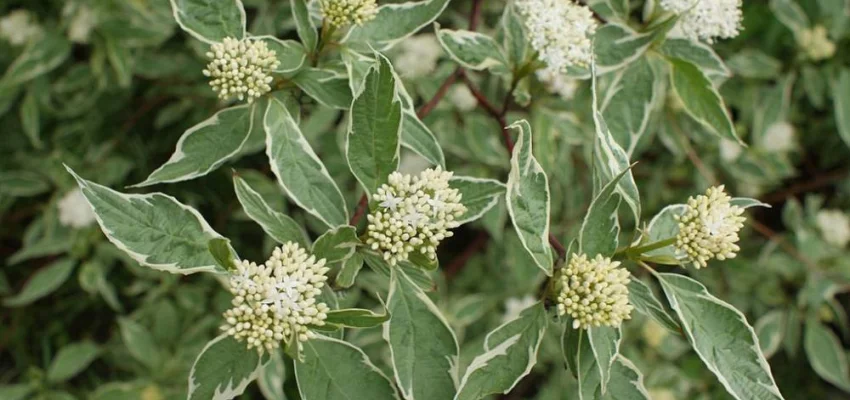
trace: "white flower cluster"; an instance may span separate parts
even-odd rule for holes
[[[823,25],[818,25],[812,28],[800,31],[797,36],[797,40],[799,45],[810,59],[814,61],[819,61],[831,58],[835,55],[836,49],[836,44],[829,39],[827,30]]]
[[[569,100],[573,98],[578,88],[579,81],[575,79],[572,79],[558,71],[546,69],[536,71],[536,75],[539,81],[544,84],[549,92],[557,95],[565,100]]]
[[[478,101],[468,86],[461,84],[455,84],[452,88],[448,95],[448,99],[452,104],[456,106],[459,111],[464,112],[468,112],[473,110],[478,106]]]
[[[838,247],[843,248],[850,242],[850,217],[846,214],[839,210],[820,210],[816,216],[816,223],[822,234],[825,241]]]
[[[762,141],[762,147],[765,151],[779,153],[792,151],[795,147],[795,131],[794,126],[787,122],[783,121],[779,121],[770,125],[766,131]]]
[[[276,56],[276,52],[268,48],[264,41],[248,39],[239,40],[228,37],[220,43],[213,44],[210,51],[205,55],[212,60],[203,71],[204,75],[211,78],[210,85],[214,91],[218,92],[220,98],[225,99],[236,97],[241,101],[247,97],[248,103],[271,91],[270,83],[273,79],[270,73],[280,65]]]
[[[31,13],[26,10],[20,9],[11,12],[0,19],[0,37],[6,40],[14,46],[19,46],[28,42],[29,40],[42,34],[42,29],[37,23]]]
[[[321,289],[327,279],[326,272],[330,269],[325,266],[325,258],[317,261],[315,256],[310,255],[296,243],[289,242],[275,249],[271,258],[262,265],[244,260],[237,264],[237,270],[230,275],[230,290],[234,297],[232,301],[233,307],[224,313],[225,323],[221,328],[239,341],[245,341],[249,349],[254,347],[259,351],[270,350],[279,347],[281,340],[291,344],[293,339],[301,343],[316,335],[309,329],[309,325],[322,326],[329,310],[327,304],[317,302],[316,296],[321,295]]]
[[[567,66],[586,66],[592,61],[592,44],[590,38],[595,32],[597,24],[590,9],[586,6],[580,5],[571,0],[518,0],[516,4],[520,13],[524,18],[525,25],[529,33],[532,47],[538,52],[540,60],[546,63],[547,68],[555,72],[566,72]]]
[[[409,79],[423,77],[433,72],[436,67],[438,61],[443,52],[442,48],[438,40],[434,34],[423,34],[407,38],[398,45],[400,51],[394,61],[395,69],[400,72],[401,76]]]
[[[730,203],[731,198],[724,190],[724,185],[709,188],[705,194],[689,198],[685,211],[680,215],[675,216],[679,227],[679,232],[676,238],[675,246],[677,254],[684,254],[689,262],[696,268],[706,267],[708,261],[714,258],[721,260],[735,257],[740,248],[737,244],[739,237],[738,233],[743,226],[745,219],[742,215],[745,210]]]
[[[451,230],[459,225],[455,219],[466,212],[466,208],[461,202],[461,196],[457,189],[449,187],[449,180],[453,174],[439,168],[422,171],[417,178],[394,171],[389,177],[388,183],[381,186],[373,196],[373,200],[378,203],[378,208],[368,215],[367,243],[374,250],[382,252],[385,260],[394,265],[401,261],[407,260],[412,252],[419,251],[431,260],[436,260],[436,248],[444,238],[452,236]]]
[[[627,285],[630,281],[630,273],[624,268],[619,268],[620,263],[598,254],[593,260],[583,254],[579,255],[574,254],[567,265],[560,271],[556,285],[558,290],[557,305],[558,314],[562,316],[568,314],[573,318],[573,329],[603,326],[619,326],[623,320],[629,319],[633,307],[629,302],[629,293]]]
[[[58,217],[61,224],[73,228],[83,228],[88,226],[95,222],[95,215],[88,202],[79,188],[69,192],[58,201],[57,206],[59,213]]]
[[[378,11],[375,0],[320,0],[320,8],[326,22],[332,26],[339,28],[351,24],[361,25],[375,18]]]
[[[88,5],[74,2],[68,2],[63,8],[62,15],[69,20],[67,31],[67,35],[69,40],[76,43],[88,43],[91,32],[97,24],[97,15]]]
[[[682,36],[694,40],[703,40],[712,44],[716,39],[729,39],[737,36],[741,29],[743,15],[741,10],[742,0],[661,0],[660,5],[666,10],[681,16],[672,33],[673,35]]]

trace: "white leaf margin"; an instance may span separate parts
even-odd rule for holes
[[[221,383],[215,388],[213,400],[230,400],[242,394],[250,383],[257,379],[262,371],[263,367],[262,357],[260,357],[256,368],[247,378],[242,380],[234,387],[232,379],[228,382],[228,386],[224,388],[224,391],[219,391],[221,388]],[[199,359],[210,347],[222,340],[226,339],[229,335],[225,333],[220,335],[209,342],[199,353],[193,364],[188,376],[188,388],[187,399],[191,399],[193,393],[201,385],[194,382],[195,368]]]
[[[212,45],[212,44],[219,43],[206,38],[199,33],[185,26],[179,17],[178,12],[178,8],[176,0],[170,0],[172,8],[172,15],[182,30],[188,33],[193,37],[205,43]],[[240,11],[241,17],[242,32],[241,37],[236,39],[241,39],[247,37],[246,30],[246,12],[243,4],[241,0],[232,0],[237,6]]]
[[[461,225],[477,220],[480,218],[495,206],[504,195],[499,195],[491,196],[490,202],[483,208],[481,212],[463,219],[458,219],[457,222]],[[453,181],[461,181],[494,184],[500,186],[507,191],[507,186],[506,184],[494,179],[465,176],[454,176],[449,180],[450,186]],[[548,234],[547,239],[548,241]]]

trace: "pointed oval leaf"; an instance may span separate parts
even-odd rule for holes
[[[242,394],[249,384],[258,377],[262,369],[261,357],[255,349],[248,349],[244,342],[239,342],[229,335],[223,334],[208,343],[201,351],[193,365],[188,377],[188,400],[227,400],[232,399]]]
[[[488,211],[497,204],[499,200],[506,192],[506,185],[496,180],[462,176],[453,176],[450,182],[450,186],[457,189],[461,195],[461,202],[468,210],[456,220],[461,224],[469,223],[480,218]]]
[[[54,383],[66,381],[79,373],[89,366],[100,354],[101,350],[98,345],[90,341],[82,341],[69,344],[61,348],[51,363],[47,371],[47,380]]]
[[[293,79],[296,85],[316,101],[326,106],[339,109],[348,109],[351,105],[353,96],[349,84],[349,80],[348,76],[335,71],[310,67],[302,69]]]
[[[804,344],[805,352],[811,366],[820,377],[845,391],[850,393],[850,371],[845,349],[841,346],[841,342],[831,330],[814,319],[810,319],[806,322]]]
[[[296,41],[292,40],[281,40],[273,36],[266,35],[255,37],[255,39],[264,41],[270,50],[275,51],[275,56],[279,62],[279,66],[272,72],[281,73],[291,73],[301,68],[305,62],[307,53],[303,45]]]
[[[368,23],[361,26],[356,26],[351,29],[343,41],[351,45],[356,45],[360,42],[362,47],[368,48],[369,45],[376,50],[383,51],[391,48],[394,44],[415,33],[431,23],[441,14],[448,4],[450,0],[425,0],[415,2],[411,1],[397,4],[385,4],[379,7],[376,17]]]
[[[127,318],[119,318],[118,322],[122,338],[126,347],[131,355],[137,360],[153,371],[160,366],[163,360],[162,353],[153,336],[147,328],[139,323]]]
[[[437,28],[437,36],[444,50],[458,63],[463,67],[475,70],[481,70],[490,69],[495,73],[501,74],[510,72],[507,59],[499,45],[489,36],[474,31],[441,29]]]
[[[5,91],[49,72],[61,65],[71,53],[71,44],[64,36],[55,32],[48,32],[41,38],[31,42],[7,69],[0,81],[0,91]]]
[[[382,314],[377,314],[371,310],[355,308],[328,311],[325,322],[339,326],[353,328],[368,328],[378,326],[390,319],[390,315],[386,311]]]
[[[632,278],[628,286],[629,292],[629,301],[635,308],[639,312],[650,317],[673,333],[680,334],[681,328],[675,317],[670,314],[667,309],[655,295],[651,288],[644,282],[640,279]]]
[[[350,226],[342,226],[330,230],[321,235],[313,244],[311,253],[320,258],[324,258],[329,264],[346,260],[354,254],[357,246],[360,242],[354,227]]]
[[[298,35],[307,50],[312,52],[315,49],[318,42],[318,34],[315,25],[314,25],[307,6],[308,0],[290,0],[290,6],[292,10],[293,17]]]
[[[247,181],[234,174],[234,186],[237,197],[244,210],[249,217],[260,225],[265,232],[276,241],[281,244],[292,241],[305,247],[309,247],[309,241],[306,233],[300,225],[291,218],[286,215],[275,210],[268,205],[261,195],[249,185]]]
[[[7,307],[18,307],[27,305],[50,294],[61,286],[69,277],[76,265],[76,261],[69,258],[63,258],[35,272],[18,294],[8,297],[3,300],[3,305]]]
[[[837,85],[835,85],[833,90],[834,108],[838,129],[838,133],[847,146],[850,146],[850,69],[844,68],[840,73]]]
[[[171,0],[174,18],[182,29],[194,37],[209,44],[222,42],[224,38],[230,37],[238,39],[245,37],[246,16],[242,0]]]
[[[617,72],[606,91],[601,109],[608,127],[616,140],[629,155],[633,154],[640,140],[647,131],[657,103],[663,89],[663,72],[652,64],[649,54],[633,62],[623,69]]]
[[[671,66],[671,81],[674,89],[689,115],[719,137],[735,141],[743,145],[743,141],[739,138],[724,101],[710,80],[699,67],[690,62],[677,58],[668,59]]]

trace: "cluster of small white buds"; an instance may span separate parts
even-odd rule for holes
[[[42,27],[38,25],[33,14],[26,10],[22,9],[17,9],[0,18],[0,39],[4,39],[14,46],[19,46],[25,44],[31,40],[40,37],[43,33]]]
[[[289,242],[275,249],[271,258],[262,265],[242,260],[237,264],[237,268],[230,276],[230,290],[234,297],[232,301],[233,307],[224,313],[225,324],[221,328],[237,340],[246,342],[249,349],[255,348],[260,352],[278,348],[281,342],[303,342],[315,336],[310,326],[323,326],[329,309],[325,303],[316,302],[327,279],[326,273],[330,269],[325,266],[325,258],[317,261],[315,256],[310,255],[296,243]]]
[[[236,98],[250,102],[269,92],[271,88],[272,78],[271,74],[280,64],[275,51],[269,49],[265,42],[261,40],[247,39],[240,40],[228,37],[221,42],[212,45],[210,51],[205,55],[212,60],[203,71],[204,75],[211,78],[210,85],[222,99]]]
[[[557,301],[558,316],[569,314],[573,321],[572,325],[574,329],[588,329],[592,327],[606,326],[617,327],[625,320],[630,318],[633,307],[629,302],[629,296],[628,285],[630,281],[630,273],[624,268],[619,267],[621,263],[599,255],[592,259],[583,254],[574,254],[567,265],[560,270],[556,284],[558,292]]]
[[[382,185],[372,197],[373,201],[378,203],[377,209],[367,216],[368,222],[366,243],[374,250],[381,252],[385,260],[394,265],[401,261],[408,260],[411,253],[418,251],[430,260],[436,260],[436,248],[443,239],[454,235],[450,230],[460,225],[456,219],[466,212],[466,208],[461,202],[461,196],[458,190],[449,186],[449,181],[453,174],[438,168],[425,170],[415,177],[394,172],[389,176],[387,184]]]
[[[330,25],[337,28],[343,27],[352,24],[359,26],[375,18],[378,11],[375,0],[320,0],[320,8],[326,22]]]
[[[731,204],[731,198],[724,190],[724,185],[709,188],[705,194],[689,198],[686,208],[681,215],[674,216],[678,222],[679,232],[676,237],[675,247],[677,254],[683,254],[692,265],[696,268],[706,267],[708,261],[715,258],[721,260],[735,257],[740,248],[737,244],[739,237],[738,233],[743,226],[745,219],[742,215],[745,209]]]
[[[531,44],[540,59],[547,65],[547,69],[557,73],[565,73],[570,66],[586,66],[592,61],[592,45],[591,38],[595,32],[597,25],[592,12],[588,7],[576,3],[572,0],[517,0],[516,5],[518,10],[523,17],[525,25],[529,33]]]
[[[835,55],[836,51],[836,44],[829,39],[827,30],[823,25],[818,25],[810,29],[804,29],[798,33],[797,38],[799,46],[812,61],[819,61],[829,59]]]
[[[741,8],[743,0],[661,0],[660,4],[663,9],[679,15],[679,20],[671,33],[677,36],[681,36],[693,40],[702,40],[712,44],[716,39],[727,39],[736,37],[740,33],[743,16]]]

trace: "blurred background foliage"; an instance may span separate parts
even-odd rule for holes
[[[0,109],[0,299],[0,399],[185,399],[187,371],[202,346],[216,334],[221,314],[230,300],[214,278],[204,275],[180,276],[143,269],[107,241],[96,226],[75,227],[64,218],[62,202],[75,186],[61,164],[66,163],[88,179],[116,189],[138,183],[170,156],[181,133],[223,107],[202,74],[206,45],[178,32],[168,0],[5,0],[0,9]],[[850,137],[842,138],[837,120],[850,117],[850,5],[846,0],[744,1],[744,30],[738,38],[713,45],[731,72],[731,78],[717,77],[720,90],[748,147],[717,140],[686,115],[673,94],[659,101],[647,133],[635,147],[632,159],[647,216],[668,204],[679,203],[708,185],[723,183],[732,194],[757,198],[773,206],[754,213],[741,242],[743,249],[738,258],[692,273],[716,295],[742,310],[755,326],[779,386],[787,399],[837,399],[849,397],[850,287]],[[442,269],[434,299],[448,317],[461,343],[461,371],[472,359],[488,331],[529,303],[543,279],[509,228],[503,203],[476,223],[462,228],[441,249]],[[575,233],[592,196],[588,163],[592,132],[589,83],[583,80],[569,100],[548,94],[537,81],[528,88],[532,101],[517,100],[508,117],[530,117],[535,136],[537,157],[549,175],[553,193],[553,233],[561,238]],[[318,226],[312,218],[289,204],[272,179],[263,154],[248,155],[200,179],[157,188],[200,210],[216,231],[228,237],[246,258],[262,260],[274,243],[244,215],[233,192],[231,174],[234,168],[274,206],[310,228]],[[636,314],[621,351],[643,371],[653,399],[724,399],[729,397],[681,337]],[[496,127],[483,110],[471,108],[469,94],[457,88],[425,119],[445,150],[449,169],[465,175],[503,179],[509,167]],[[357,201],[357,187],[342,156],[340,144],[345,125],[339,111],[319,106],[304,96],[302,129],[350,201]],[[506,399],[562,399],[571,380],[563,370],[559,340],[554,333],[545,340],[535,370]],[[296,37],[288,1],[245,0],[251,33]],[[406,88],[423,104],[457,66],[443,54],[434,72],[405,79]],[[341,293],[341,303],[375,305],[387,288],[376,274],[364,271],[354,287]],[[353,332],[349,340],[363,348],[384,369],[388,355],[379,328]],[[438,21],[445,27],[466,27],[471,1],[453,1]],[[504,2],[483,1],[481,31],[495,32]],[[282,398],[262,380],[244,398]],[[474,75],[485,92],[499,89],[498,77]],[[631,0],[632,14],[638,22],[644,1]],[[285,397],[299,398],[292,384],[284,384]],[[403,53],[403,46],[390,52],[397,68]],[[417,160],[409,155],[402,164],[415,170]],[[610,84],[611,76],[602,76],[600,85]]]

